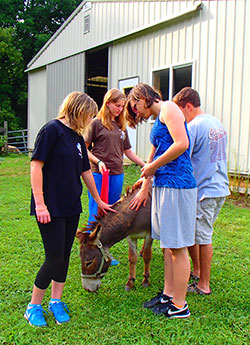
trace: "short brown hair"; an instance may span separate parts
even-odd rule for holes
[[[176,94],[173,98],[173,102],[174,102],[179,106],[183,108],[185,108],[186,104],[189,103],[193,105],[195,107],[200,107],[201,104],[200,99],[199,93],[195,90],[190,87],[184,87],[183,89]]]
[[[156,89],[147,84],[141,83],[140,83],[133,87],[128,96],[128,99],[125,108],[125,117],[130,127],[135,128],[137,124],[143,121],[143,118],[139,117],[132,109],[130,103],[131,100],[134,100],[139,101],[140,99],[144,99],[149,109],[155,101],[157,103],[162,100],[161,93]]]

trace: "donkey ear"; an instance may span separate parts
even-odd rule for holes
[[[102,228],[101,224],[97,224],[97,225],[94,231],[93,230],[89,236],[89,241],[93,242],[93,245],[96,245],[100,239],[101,235]]]
[[[80,229],[77,229],[76,235],[75,235],[77,238],[80,244],[86,243],[86,241],[87,241],[89,237],[89,233],[88,231],[84,231]]]
[[[82,231],[78,228],[75,237],[76,235],[76,237],[79,241],[81,243],[83,239],[84,235]]]

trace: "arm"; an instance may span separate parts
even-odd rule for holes
[[[127,158],[128,158],[132,161],[138,165],[140,165],[142,168],[145,164],[144,161],[133,152],[132,149],[128,149],[124,151],[125,154]]]
[[[141,177],[146,177],[154,175],[155,171],[160,167],[172,161],[178,157],[188,149],[189,145],[189,140],[186,131],[184,123],[185,123],[185,119],[183,114],[176,104],[172,102],[166,102],[162,107],[160,115],[160,120],[166,124],[173,140],[173,144],[159,157],[151,163],[145,165],[142,169],[142,173]]]
[[[102,201],[98,192],[96,188],[95,182],[92,174],[91,170],[88,170],[84,172],[81,175],[84,182],[92,196],[97,203],[99,210],[100,208],[101,213],[107,214],[107,212],[105,211],[117,212],[114,210],[107,204]]]
[[[32,160],[31,163],[31,168],[30,172],[31,178],[31,186],[34,199],[35,203],[35,207],[37,219],[40,223],[45,223],[43,224],[50,222],[51,220],[50,214],[44,201],[43,190],[43,174],[42,170],[44,163],[43,161],[36,160]]]
[[[97,165],[101,174],[103,174],[103,171],[107,170],[105,163],[100,160],[95,156],[93,154],[89,149],[88,151],[88,148],[90,144],[90,143],[85,142],[85,144],[87,149],[88,157],[90,161],[91,162]]]
[[[130,204],[130,208],[136,210],[137,212],[142,204],[145,208],[148,198],[148,193],[149,187],[151,184],[151,177],[147,177],[149,178],[144,178],[140,191],[138,192],[132,200]],[[151,163],[153,160],[153,159],[155,152],[155,148],[152,144],[151,146],[151,150],[147,161],[148,162],[147,164]]]

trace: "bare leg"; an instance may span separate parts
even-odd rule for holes
[[[172,255],[173,265],[174,287],[173,302],[178,305],[180,306],[184,306],[185,302],[187,284],[188,284],[190,273],[190,263],[187,248],[180,248],[178,249],[171,249]]]
[[[170,250],[165,248],[164,251],[164,289],[163,293],[167,295],[172,297],[174,292],[174,285],[173,272],[173,268],[172,255]]]
[[[200,245],[196,244],[188,248],[189,254],[190,254],[193,265],[193,274],[198,277],[200,277],[200,259],[199,246]]]
[[[52,281],[51,298],[54,299],[61,299],[62,294],[65,283],[62,283],[56,282],[52,280]]]
[[[41,304],[45,293],[46,291],[46,289],[41,289],[37,287],[34,284],[33,289],[31,301],[30,303],[33,304]]]
[[[210,274],[211,266],[213,251],[212,242],[211,244],[205,245],[200,245],[200,279],[197,285],[201,290],[207,293],[210,292],[210,285],[209,287],[210,279]]]

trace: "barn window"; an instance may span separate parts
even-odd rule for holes
[[[186,66],[174,67],[173,70],[173,78],[172,93],[172,97],[177,93],[184,87],[188,86],[191,87],[192,83],[192,65],[188,65]]]
[[[192,86],[192,64],[186,64],[184,65],[177,65],[166,68],[153,71],[152,79],[152,83],[157,89],[161,91],[162,96],[163,100],[171,100],[174,95],[180,91],[183,87],[188,86]]]
[[[90,33],[90,15],[88,15],[84,17],[84,34],[88,33],[89,31]]]
[[[169,98],[169,79],[170,69],[168,68],[166,69],[165,69],[153,72],[153,84],[161,93],[163,100],[168,100]]]

